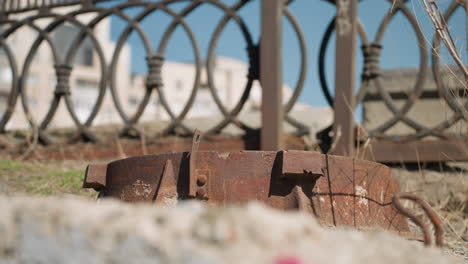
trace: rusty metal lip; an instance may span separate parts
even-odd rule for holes
[[[247,150],[235,151],[230,151],[222,152],[224,151],[204,150],[198,150],[197,152],[202,154],[211,153],[216,153],[219,157],[224,159],[229,158],[230,155],[238,153],[266,153],[270,154],[284,152],[310,153],[314,153],[319,154],[325,156],[335,156],[337,155],[324,154],[317,151],[295,150],[290,150],[268,151]],[[172,155],[185,155],[189,156],[192,151],[174,151],[172,152],[167,152],[151,154],[135,156],[128,157],[120,159],[114,160],[106,164],[110,165],[114,163],[122,161],[126,161],[135,159],[148,158],[152,157],[153,158],[162,157]],[[372,163],[377,163],[372,161],[368,161]],[[227,158],[222,156],[227,155]]]
[[[325,225],[361,227],[366,226],[384,226],[390,230],[407,231],[408,227],[401,215],[394,222],[397,213],[393,208],[389,199],[399,190],[398,184],[391,177],[389,166],[374,162],[304,150],[259,151],[253,150],[229,151],[197,150],[196,146],[193,151],[156,153],[147,155],[129,157],[113,161],[105,165],[91,166],[93,174],[90,178],[95,180],[86,185],[93,188],[97,186],[103,195],[130,202],[172,203],[177,200],[196,199],[204,200],[211,204],[244,203],[253,200],[258,200],[278,209],[298,209],[315,215],[320,219],[320,223]],[[355,186],[363,180],[369,180],[373,183],[364,184],[364,188],[368,188],[366,194],[357,193]],[[366,199],[366,209],[359,199]],[[346,217],[354,218],[346,220]]]
[[[302,173],[307,173],[320,176],[325,177],[328,166],[327,160],[330,158],[342,158],[342,156],[321,153],[317,151],[297,150],[262,151],[254,150],[226,151],[206,150],[195,151],[202,156],[216,155],[219,159],[228,160],[233,156],[240,155],[244,153],[248,154],[255,153],[269,155],[277,155],[276,157],[280,159],[280,173],[284,176],[290,172],[284,171],[284,167],[287,162],[285,161],[286,154],[298,155],[299,157],[309,155],[316,155],[323,158],[322,163],[314,164],[314,169],[308,171],[304,170]],[[105,166],[111,168],[119,164],[131,162],[140,162],[143,160],[170,160],[171,157],[182,158],[181,162],[190,162],[190,158],[192,155],[192,151],[174,151],[170,152],[166,152],[151,154],[128,157],[111,161],[105,164],[96,164],[94,165]],[[353,158],[347,158],[351,160],[355,160],[368,165],[369,166],[381,166],[389,168],[387,165],[372,161]],[[84,188],[93,188],[93,184],[90,185],[86,183],[87,176],[85,179]],[[105,187],[106,186],[105,181],[106,177],[104,176],[101,184]],[[89,168],[91,165],[89,165],[86,172],[88,172]],[[294,174],[298,172],[292,172],[289,174]]]

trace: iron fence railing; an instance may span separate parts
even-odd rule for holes
[[[238,12],[249,0],[240,1],[232,7],[215,0],[194,0],[180,12],[173,11],[169,6],[174,3],[187,1],[174,0],[156,1],[157,2],[135,1],[122,2],[110,8],[98,7],[86,1],[28,2],[19,1],[9,3],[6,14],[22,10],[38,8],[40,12],[18,20],[14,18],[4,20],[1,44],[12,70],[13,78],[9,104],[0,122],[0,130],[4,131],[11,116],[19,95],[24,111],[28,120],[33,127],[37,127],[43,140],[47,142],[45,131],[54,117],[61,99],[65,102],[70,116],[85,138],[90,139],[96,138],[89,129],[100,109],[106,90],[110,90],[116,108],[125,125],[126,130],[133,129],[138,122],[149,103],[149,99],[153,93],[157,93],[162,106],[170,117],[171,121],[162,134],[171,134],[178,128],[190,134],[194,129],[185,124],[184,120],[192,107],[201,84],[200,79],[202,68],[206,68],[208,87],[214,101],[224,117],[205,132],[209,134],[217,134],[228,125],[233,124],[248,132],[257,130],[238,120],[237,117],[244,107],[254,82],[259,79],[259,48],[248,27]],[[249,67],[246,85],[239,100],[232,109],[228,109],[218,94],[213,76],[216,47],[220,37],[227,24],[232,19],[241,30],[249,60]],[[168,42],[179,25],[189,37],[194,52],[196,73],[190,97],[180,114],[176,114],[164,93],[164,81],[161,75],[161,70],[165,62],[165,55]],[[134,115],[130,116],[126,113],[116,90],[117,74],[116,69],[119,57],[131,32],[136,32],[143,42],[147,62],[146,91],[144,97]],[[86,38],[90,39],[100,64],[100,74],[98,98],[87,119],[83,122],[79,119],[71,100],[70,77],[73,71],[73,63],[76,51],[83,43]],[[35,120],[32,112],[30,99],[24,91],[33,59],[42,43],[49,45],[52,51],[56,74],[56,84],[53,101],[44,120]],[[199,47],[194,33],[184,18],[204,5],[211,5],[225,13],[210,41],[207,59],[202,62]],[[129,24],[119,37],[110,61],[106,61],[103,49],[92,30],[105,19],[113,15],[119,17]],[[22,27],[30,27],[38,33],[21,69],[17,69],[14,55],[6,40]],[[148,34],[141,29],[139,22],[149,15],[158,11],[173,17],[173,21],[167,28],[161,41],[157,47],[150,43]],[[284,112],[289,113],[297,101],[304,84],[306,68],[306,48],[301,29],[291,12],[285,6],[283,11],[285,16],[291,23],[301,44],[302,57],[300,78],[289,101],[284,106]],[[66,54],[58,54],[58,49],[50,37],[58,27],[67,22],[80,30]],[[81,7],[66,14],[56,13],[52,7],[81,3]],[[307,133],[307,127],[287,115],[286,120],[298,129],[299,134]],[[124,11],[133,7],[143,7],[144,11],[134,18],[127,17]],[[45,18],[54,18],[50,24],[42,28],[30,22]],[[93,13],[95,17],[85,24],[75,17],[85,13]]]
[[[22,12],[34,10],[44,9],[48,9],[56,7],[68,6],[73,5],[91,5],[95,3],[105,1],[110,1],[108,0],[2,0],[2,2],[0,5],[0,13],[7,14],[17,13]]]
[[[93,5],[98,1],[80,0],[35,1],[29,0],[4,0],[0,6],[0,13],[3,13],[3,30],[0,36],[1,44],[13,74],[13,81],[7,107],[0,122],[0,128],[3,132],[19,97],[30,122],[41,131],[45,131],[54,115],[60,101],[64,100],[70,115],[83,135],[89,138],[94,138],[89,129],[99,111],[106,89],[110,91],[116,108],[127,129],[135,127],[148,104],[151,93],[157,93],[162,106],[170,117],[171,121],[163,133],[173,133],[177,128],[189,133],[194,129],[185,122],[188,113],[192,107],[200,85],[200,76],[203,66],[207,71],[207,86],[215,103],[223,116],[222,120],[206,129],[206,133],[217,134],[231,123],[248,132],[256,129],[239,120],[238,117],[249,97],[253,83],[260,79],[260,43],[254,40],[249,28],[239,11],[252,0],[241,0],[232,6],[216,0],[195,0],[125,1],[106,6]],[[399,142],[415,141],[431,137],[441,140],[447,140],[459,136],[448,130],[456,123],[467,119],[466,106],[441,79],[441,63],[435,51],[432,57],[432,75],[428,55],[429,45],[408,2],[403,0],[397,0],[381,20],[374,40],[369,38],[364,26],[358,21],[358,37],[362,43],[362,54],[364,60],[359,91],[353,99],[356,103],[348,107],[350,111],[363,102],[371,89],[391,113],[392,117],[378,126],[367,131],[368,137],[372,139]],[[420,61],[413,86],[407,93],[399,96],[405,98],[403,105],[397,103],[389,88],[383,86],[380,58],[385,45],[382,37],[396,14],[402,14],[407,20],[415,33],[418,44]],[[72,43],[72,48],[65,54],[54,56],[54,60],[57,82],[54,100],[44,120],[33,120],[30,114],[30,103],[23,90],[32,58],[44,41],[54,51],[54,45],[49,36],[63,23],[70,23],[80,29],[80,33]],[[249,67],[246,85],[238,102],[229,110],[219,95],[213,78],[215,50],[221,34],[229,21],[233,21],[240,30],[245,43]],[[168,43],[177,27],[181,27],[189,37],[194,53],[196,72],[193,88],[189,99],[181,112],[176,114],[166,99],[161,69],[165,62],[165,56]],[[116,73],[117,61],[128,38],[131,33],[136,33],[143,42],[147,66],[146,91],[143,99],[134,115],[128,116],[121,105],[119,96],[116,92]],[[78,118],[70,99],[69,77],[73,70],[72,63],[76,50],[83,42],[85,38],[90,38],[101,65],[98,99],[87,119],[83,122]],[[440,99],[445,101],[454,114],[436,126],[430,126],[408,116],[410,112],[421,97],[428,78],[434,78],[439,94]],[[297,128],[299,134],[308,133],[308,127],[288,115],[296,103],[303,89],[307,68],[307,45],[301,28],[296,18],[288,8],[288,4],[294,1],[285,1],[283,15],[290,22],[300,43],[301,61],[297,66],[300,70],[300,77],[288,102],[284,104],[285,120]],[[197,39],[186,18],[199,8],[207,5],[213,6],[224,13],[211,38],[207,58],[202,59]],[[107,62],[102,48],[93,33],[93,29],[106,18],[111,16],[118,17],[127,23],[127,27],[118,38],[115,50]],[[17,67],[15,56],[8,45],[8,39],[16,30],[27,26],[37,31],[37,37],[21,69]],[[162,12],[172,17],[174,21],[166,28],[158,47],[149,42],[148,34],[140,26],[141,20],[155,12]],[[322,40],[319,57],[319,74],[323,93],[332,107],[334,100],[331,90],[326,80],[325,54],[337,24],[336,18],[332,18]],[[445,19],[449,20],[457,8],[467,8],[465,1],[454,0],[447,11]],[[388,132],[398,123],[402,123],[415,131],[410,133],[394,135]],[[80,4],[80,8],[73,10],[66,14],[55,13],[53,7]],[[43,10],[17,20],[11,14],[34,9]],[[46,27],[36,27],[32,21],[47,17],[54,18]],[[182,11],[174,11],[170,6],[178,2],[190,2]],[[142,8],[137,15],[131,18],[124,14],[126,10],[134,7]],[[85,13],[93,13],[94,17],[85,23],[76,18]],[[440,49],[439,39],[435,34],[433,44],[436,51]],[[354,133],[349,130],[341,132],[345,134]],[[335,90],[335,94],[341,94],[340,90]]]

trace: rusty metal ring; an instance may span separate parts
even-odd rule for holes
[[[424,238],[424,243],[426,247],[432,245],[432,241],[430,233],[430,229],[428,225],[419,217],[415,216],[413,212],[410,211],[401,204],[400,200],[404,199],[412,201],[421,206],[424,211],[434,227],[435,237],[435,245],[438,247],[443,247],[444,244],[443,239],[443,227],[442,223],[440,219],[428,203],[419,197],[413,194],[409,193],[400,192],[395,194],[392,200],[393,205],[400,213],[409,218],[421,228],[423,232]]]

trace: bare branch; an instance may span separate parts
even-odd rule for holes
[[[434,26],[437,33],[444,43],[449,52],[464,75],[466,82],[468,79],[468,70],[464,64],[457,50],[456,46],[444,17],[436,1],[434,0],[420,0],[424,3],[426,13],[428,14]]]

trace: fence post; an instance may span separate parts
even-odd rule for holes
[[[354,131],[355,82],[356,60],[356,43],[357,21],[357,10],[358,0],[336,0],[337,15],[336,22],[336,47],[335,70],[335,89],[334,112],[334,145],[333,154],[354,157],[355,140]]]
[[[282,27],[281,23],[282,17],[282,8],[285,0],[262,0],[261,5],[261,25],[260,60],[260,80],[262,88],[262,118],[261,141],[261,150],[279,150],[283,148],[282,130],[283,122],[282,95]]]

